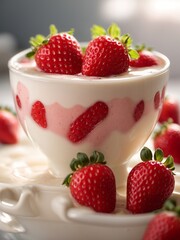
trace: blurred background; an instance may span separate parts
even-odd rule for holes
[[[171,62],[171,68],[170,79],[178,80],[180,76],[179,55],[180,29],[180,0],[50,0],[33,0],[29,1],[21,0],[0,0],[0,73],[7,68],[7,60],[17,51],[29,47],[29,38],[39,33],[46,35],[48,34],[50,24],[55,24],[60,31],[65,31],[75,27],[75,37],[80,41],[86,41],[90,40],[90,28],[94,23],[108,27],[113,21],[119,24],[123,33],[130,33],[134,40],[135,44],[140,43],[144,43],[148,46],[152,47],[168,56]]]

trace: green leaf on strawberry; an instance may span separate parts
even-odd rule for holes
[[[138,52],[134,49],[128,49],[128,53],[131,59],[138,59],[139,57],[139,56]]]
[[[70,167],[73,172],[76,171],[81,168],[85,166],[90,165],[95,163],[106,164],[104,157],[104,155],[100,152],[96,151],[95,150],[89,158],[88,157],[85,153],[79,152],[77,154],[76,158],[73,158],[70,164]],[[62,183],[66,185],[66,181],[65,181]]]
[[[140,156],[143,161],[147,161],[152,160],[152,153],[150,149],[146,147],[145,147],[141,150],[140,155]]]
[[[132,59],[138,59],[139,57],[139,55],[136,49],[133,49],[132,46],[133,41],[129,34],[125,34],[121,36],[121,30],[117,24],[116,23],[112,23],[108,28],[106,31],[102,26],[97,25],[93,25],[91,29],[91,33],[92,39],[94,39],[100,36],[104,36],[107,35],[111,37],[113,39],[115,39],[119,41],[127,48],[129,56]]]
[[[58,30],[54,24],[51,24],[49,28],[50,28],[50,36],[49,37],[54,35],[58,33]]]
[[[47,36],[41,35],[43,34],[38,34],[34,37],[31,37],[29,41],[29,42],[32,47],[32,51],[26,54],[26,57],[30,58],[33,57],[39,47],[43,45],[48,43],[48,39],[52,36],[58,33],[58,31],[55,25],[51,24],[49,28],[50,32],[51,33]]]
[[[170,154],[173,158],[175,163],[179,164],[180,162],[180,150],[179,152],[180,146],[180,125],[176,123],[173,122],[171,118],[166,122],[162,122],[164,123],[160,124],[158,129],[154,132],[153,141],[154,148],[160,148],[163,150],[165,158],[166,156],[167,158]],[[169,164],[168,161],[170,161],[169,159],[166,164],[170,165]]]
[[[163,159],[164,158],[164,154],[162,150],[158,148],[158,150],[157,148],[155,152],[154,153],[154,159],[157,161],[161,162]]]
[[[158,65],[158,60],[155,55],[154,55],[152,51],[153,49],[150,47],[148,47],[144,44],[140,44],[142,45],[135,45],[133,50],[134,50],[138,53],[139,57],[133,59],[133,56],[130,60],[130,66],[133,67],[149,67],[154,65]]]
[[[171,171],[175,170],[174,161],[173,157],[170,154],[165,160],[164,155],[164,154],[162,150],[163,149],[157,148],[154,153],[154,160],[160,162],[162,162],[166,168],[170,169]],[[145,147],[141,150],[140,155],[143,162],[148,161],[153,160],[152,155],[152,153],[150,149],[146,147]]]
[[[30,58],[33,57],[39,47],[44,45],[47,44],[50,38],[55,35],[58,34],[58,30],[54,24],[51,24],[49,28],[50,34],[46,36],[42,35],[43,34],[38,34],[34,37],[31,37],[29,41],[29,42],[32,47],[32,51],[28,53],[27,53],[26,57]],[[73,35],[74,33],[74,28],[72,28],[68,31],[66,32],[70,35]]]
[[[143,43],[144,44],[139,44],[135,45],[134,49],[135,48],[138,52],[140,52],[144,50],[151,51],[154,49],[152,47],[148,47]]]
[[[102,26],[98,25],[93,25],[91,29],[91,33],[92,39],[94,39],[100,36],[106,35],[106,31]]]
[[[157,213],[149,223],[145,231],[142,239],[145,240],[158,240],[160,239],[167,240],[171,239],[178,240],[180,235],[180,205],[177,205],[177,202],[173,199],[168,199],[165,203],[162,209],[159,211]]]
[[[119,38],[121,34],[121,30],[117,24],[113,23],[112,26],[111,24],[107,30],[107,34],[113,38],[115,39],[119,39]]]

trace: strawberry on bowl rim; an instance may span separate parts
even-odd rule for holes
[[[80,82],[82,84],[91,84],[93,81],[93,84],[111,84],[112,81],[117,82],[117,84],[119,84],[117,78],[119,77],[121,82],[126,82],[128,78],[128,82],[133,82],[138,80],[143,82],[144,76],[139,73],[129,75],[130,72],[131,74],[131,70],[127,72],[117,75],[113,75],[101,77],[95,76],[86,76],[81,74],[81,73],[73,75],[65,74],[58,74],[46,73],[36,68],[35,64],[31,59],[27,60],[23,60],[28,58],[24,57],[31,49],[30,48],[22,51],[13,56],[9,61],[8,64],[9,69],[15,71],[13,72],[21,73],[21,75],[27,75],[31,76],[36,79],[44,78],[40,80],[47,82],[50,78],[52,82],[53,81],[65,81],[68,83],[72,83],[76,81]],[[163,54],[159,52],[155,51],[154,52],[154,53],[157,57],[161,59],[162,63],[163,66],[156,66],[156,71],[154,71],[146,72],[147,67],[146,69],[145,67],[145,77],[147,78],[151,78],[151,75],[159,75],[167,71],[167,70],[170,66],[170,62],[168,58]],[[23,63],[25,67],[31,67],[32,71],[32,72],[27,73],[26,69],[22,69],[22,63]],[[60,76],[64,76],[64,79],[60,79]],[[26,61],[25,63],[23,62]],[[22,72],[21,69],[23,70]]]

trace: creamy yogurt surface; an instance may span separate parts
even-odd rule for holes
[[[127,78],[141,76],[146,76],[152,74],[157,73],[165,67],[165,60],[160,53],[154,52],[152,53],[156,56],[158,65],[150,66],[152,67],[137,68],[129,67],[128,71],[119,75],[106,77],[93,77],[85,76],[81,74],[73,75],[71,75],[71,80],[98,80],[102,80],[106,79],[111,80],[118,78],[126,79]],[[11,66],[15,69],[24,73],[25,74],[35,75],[36,76],[43,77],[43,76],[52,78],[52,75],[54,79],[57,79],[60,75],[61,74],[50,74],[42,72],[37,66],[34,60],[32,60],[25,58],[25,54],[29,51],[26,50],[21,53],[16,55],[16,60]],[[63,78],[65,79],[69,79],[69,75],[64,75]]]

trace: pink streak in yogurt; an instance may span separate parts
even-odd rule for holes
[[[107,102],[106,103],[109,109],[109,112],[106,118],[98,124],[96,126],[82,141],[86,141],[90,143],[95,146],[99,146],[102,142],[106,140],[109,135],[114,131],[117,131],[123,133],[127,132],[136,124],[136,120],[134,118],[134,112],[139,102],[134,101],[128,97],[122,98],[115,98]],[[67,134],[69,130],[70,124],[80,115],[84,112],[87,108],[81,105],[75,105],[69,108],[65,108],[59,103],[56,102],[49,105],[45,105],[47,124],[47,129],[52,132],[64,138],[68,139]],[[21,108],[18,109],[21,122],[25,126],[26,117],[31,117],[30,110],[32,105],[28,91],[25,85],[18,81],[17,90],[17,94],[19,97],[22,104]],[[142,114],[140,118],[148,113],[153,110],[149,102],[145,101],[144,104],[144,108]]]

